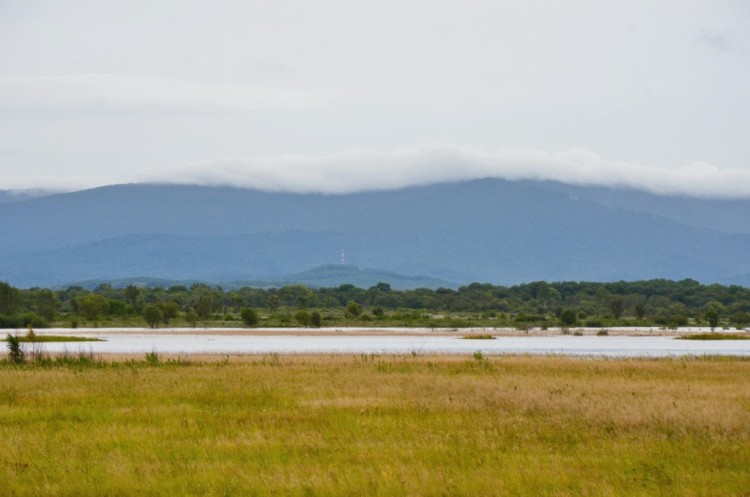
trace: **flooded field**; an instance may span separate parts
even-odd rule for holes
[[[75,330],[43,330],[39,334],[71,335],[101,338],[102,342],[66,343],[44,343],[44,349],[49,352],[69,352],[86,351],[118,354],[156,352],[168,354],[265,354],[269,353],[292,354],[472,354],[478,351],[484,354],[552,354],[582,356],[621,357],[657,357],[691,355],[717,355],[750,356],[750,340],[696,341],[678,339],[674,336],[625,336],[617,334],[603,336],[543,335],[498,336],[493,339],[470,340],[463,337],[471,333],[461,331],[452,333],[432,332],[428,329],[386,330],[254,330],[240,329],[218,330],[175,329],[170,330],[121,329],[79,329]]]

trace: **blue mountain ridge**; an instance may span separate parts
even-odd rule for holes
[[[750,226],[737,221],[750,211],[749,200],[713,200],[655,196],[641,192],[563,185],[558,183],[486,179],[385,191],[335,195],[275,193],[234,188],[166,185],[119,185],[0,204],[0,278],[18,286],[44,286],[91,279],[111,279],[141,276],[179,280],[197,279],[210,281],[269,280],[337,261],[343,247],[351,264],[398,274],[418,275],[461,284],[475,281],[508,284],[538,280],[581,280],[602,281],[662,278],[693,278],[705,282],[728,281],[743,284],[750,274]],[[711,222],[711,217],[722,215],[722,222]]]

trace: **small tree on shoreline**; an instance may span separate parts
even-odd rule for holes
[[[25,358],[23,349],[21,345],[20,339],[15,335],[7,334],[7,345],[9,352],[9,359],[12,363],[16,364],[20,364],[25,362]]]

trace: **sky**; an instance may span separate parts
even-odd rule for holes
[[[278,191],[341,193],[489,177],[512,179],[549,179],[580,184],[632,187],[665,194],[750,197],[750,2],[743,0],[558,1],[324,0],[310,1],[81,0],[0,0],[0,188],[72,190],[116,183],[157,182],[238,186]]]

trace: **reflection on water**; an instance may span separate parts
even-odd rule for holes
[[[669,337],[569,336],[527,337],[500,337],[494,340],[464,340],[457,336],[346,336],[294,335],[286,334],[258,336],[213,334],[209,335],[191,334],[118,333],[103,331],[85,335],[103,338],[106,342],[44,343],[45,350],[51,352],[70,351],[90,351],[96,353],[144,353],[153,351],[178,354],[209,353],[231,354],[294,353],[317,353],[458,354],[470,354],[480,350],[483,354],[555,354],[616,357],[637,356],[721,355],[750,356],[750,340],[710,341],[679,340]]]

